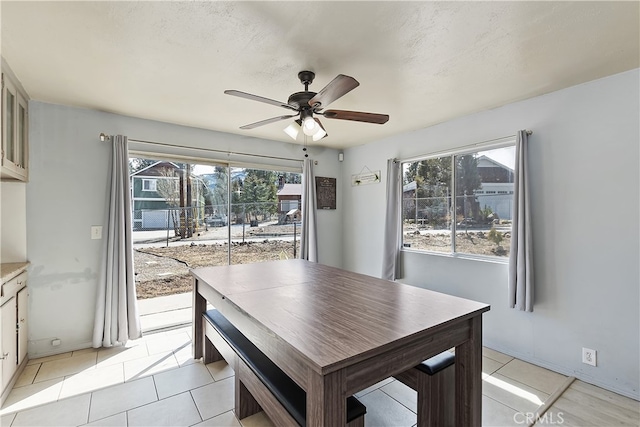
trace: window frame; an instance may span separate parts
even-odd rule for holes
[[[404,246],[404,214],[400,214],[401,245],[400,250],[404,252],[448,257],[453,258],[469,259],[500,264],[509,264],[509,256],[504,257],[495,255],[474,254],[470,253],[456,251],[456,234],[457,230],[456,226],[455,215],[457,209],[456,190],[456,176],[455,157],[459,156],[497,149],[511,147],[515,147],[516,143],[516,135],[506,137],[453,149],[422,155],[400,160],[401,168],[403,175],[399,185],[400,187],[398,191],[403,195],[404,175],[405,164],[413,163],[427,160],[448,157],[452,160],[450,184],[452,189],[451,196],[451,212],[455,213],[450,226],[451,238],[450,252],[441,252],[423,249],[416,249]],[[401,213],[404,202],[404,197],[400,197],[400,203]],[[515,191],[510,191],[508,195],[513,195]],[[485,195],[492,192],[484,191]],[[516,202],[512,197],[512,203]]]
[[[141,191],[150,192],[157,192],[157,179],[153,178],[142,178],[142,184]],[[154,185],[149,186],[154,188],[145,188],[145,185],[147,182]]]

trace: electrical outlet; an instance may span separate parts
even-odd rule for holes
[[[91,229],[91,239],[98,239],[96,240],[102,239],[102,226],[92,226]]]
[[[589,365],[596,366],[597,366],[597,354],[596,350],[586,348],[582,348],[582,362]]]

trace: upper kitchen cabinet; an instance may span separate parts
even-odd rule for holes
[[[28,181],[28,97],[6,63],[2,60],[2,95],[1,108],[2,118],[1,122],[2,152],[0,170],[0,178],[4,179]]]

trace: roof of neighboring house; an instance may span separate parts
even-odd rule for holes
[[[301,196],[302,192],[302,184],[292,184],[288,183],[290,184],[284,184],[283,186],[277,193],[278,196]]]
[[[130,176],[140,175],[143,172],[149,173],[152,170],[158,168],[167,168],[180,169],[180,167],[176,164],[172,162],[162,161],[158,161],[150,165],[131,174]]]
[[[498,167],[503,168],[509,171],[513,171],[513,169],[506,165],[496,160],[484,155],[477,157],[478,167]]]
[[[417,185],[416,181],[413,181],[409,183],[404,185],[403,188],[403,192],[412,191],[412,190],[416,190],[417,186]]]

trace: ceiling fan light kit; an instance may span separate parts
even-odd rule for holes
[[[329,136],[321,122],[314,114],[330,119],[347,120],[378,124],[384,124],[389,120],[389,116],[385,114],[340,110],[330,110],[322,111],[327,105],[359,86],[359,82],[352,77],[340,74],[317,93],[309,91],[308,88],[315,78],[315,73],[311,71],[302,71],[298,73],[298,77],[306,89],[302,92],[297,92],[289,96],[287,103],[235,90],[225,90],[225,94],[236,96],[281,107],[296,111],[298,114],[278,116],[239,127],[246,130],[300,116],[284,129],[285,133],[296,141],[301,133],[305,136],[304,141],[306,145],[306,137],[311,137],[314,142]]]
[[[308,136],[314,135],[317,131],[319,127],[313,117],[313,113],[312,113],[311,109],[303,109],[301,112],[302,125],[303,133]]]
[[[292,138],[292,139],[297,140],[297,138],[300,132],[301,128],[301,120],[298,119],[293,122],[284,129],[284,132]]]

